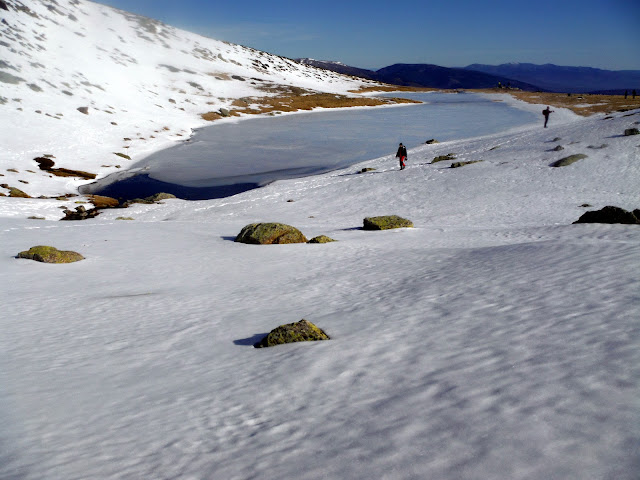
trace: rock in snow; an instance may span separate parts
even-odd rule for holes
[[[307,341],[314,341],[329,340],[330,338],[324,331],[309,321],[303,319],[298,322],[279,326],[273,330],[259,342],[254,345],[257,348],[270,347],[283,344]]]
[[[410,228],[414,226],[412,221],[409,220],[396,215],[390,215],[386,216],[366,217],[363,221],[363,230],[383,230],[401,228]]]
[[[284,223],[256,223],[245,226],[237,236],[235,241],[240,243],[265,245],[274,244],[307,243],[307,238],[296,228],[285,224]]]
[[[62,251],[50,246],[35,246],[26,251],[20,252],[17,256],[17,258],[29,259],[45,263],[52,263],[56,264],[77,262],[84,259],[82,255],[73,251]]]

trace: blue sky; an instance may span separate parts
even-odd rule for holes
[[[549,63],[572,66],[588,66],[613,70],[640,69],[640,0],[528,0],[485,0],[434,0],[369,0],[365,1],[333,0],[300,1],[286,0],[100,0],[104,4],[160,20],[171,25],[221,40],[292,58],[309,57],[321,60],[334,60],[358,67],[376,69],[395,63],[429,63],[450,67],[465,66],[472,63],[498,64],[510,62]]]

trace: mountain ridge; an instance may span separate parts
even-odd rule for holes
[[[504,76],[517,80],[531,82],[547,90],[565,93],[587,93],[599,91],[613,91],[620,92],[626,90],[640,89],[640,70],[621,70],[617,71],[581,66],[577,67],[556,65],[549,63],[541,65],[529,63],[508,63],[494,66],[482,64],[473,64],[463,67],[469,70]]]
[[[546,91],[560,93],[597,93],[608,92],[612,94],[622,94],[627,90],[630,94],[634,88],[640,92],[640,70],[607,70],[590,67],[576,67],[547,64],[542,65],[514,62],[498,65],[473,64],[458,68],[446,67],[430,64],[410,64],[398,63],[376,70],[372,70],[355,67],[332,61],[303,58],[296,61],[328,70],[395,85],[449,89],[464,88],[471,89],[494,88],[499,85],[530,91]]]

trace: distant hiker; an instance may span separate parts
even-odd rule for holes
[[[542,113],[545,119],[544,124],[544,128],[547,128],[547,124],[548,122],[550,113],[551,113],[555,112],[550,110],[549,106],[547,106],[546,109],[543,110]]]
[[[405,161],[407,158],[407,150],[405,146],[401,143],[400,143],[397,151],[396,156],[399,160],[400,166],[400,170],[403,170],[405,167]]]
[[[627,99],[628,95],[628,91],[626,90],[625,89],[624,98]]]
[[[635,99],[636,97],[636,92],[635,88],[632,92],[632,98]]]

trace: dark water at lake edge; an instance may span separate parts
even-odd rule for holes
[[[199,129],[188,141],[155,153],[132,166],[137,173],[121,172],[80,188],[81,193],[92,193],[125,199],[142,198],[160,192],[172,193],[180,198],[195,200],[227,197],[281,179],[307,176],[346,167],[353,164],[387,155],[393,156],[400,141],[411,149],[432,138],[444,141],[492,134],[538,121],[537,115],[474,94],[428,93],[411,93],[403,96],[420,100],[424,104],[379,108],[331,110],[272,117],[253,118],[234,123],[214,125]]]
[[[236,183],[225,185],[206,187],[190,187],[156,180],[150,177],[146,174],[138,174],[125,179],[112,183],[92,192],[94,194],[106,196],[118,199],[121,201],[148,197],[158,193],[170,193],[181,199],[194,200],[203,200],[227,197],[253,189],[260,187],[258,183]]]

